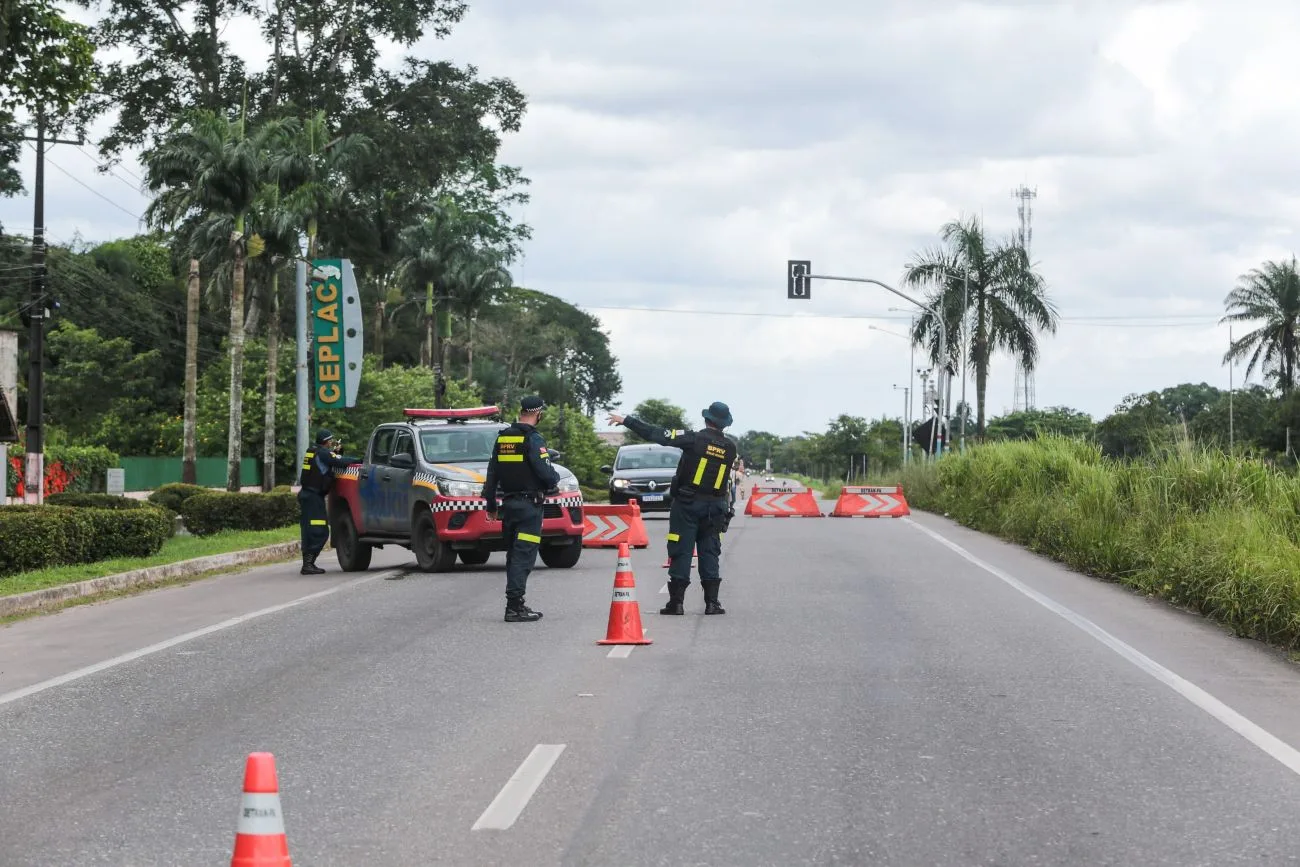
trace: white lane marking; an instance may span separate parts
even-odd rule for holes
[[[553,745],[539,744],[532,751],[473,825],[471,830],[506,830],[512,826],[566,747],[562,744]]]
[[[1296,774],[1300,774],[1300,752],[1199,687],[1166,668],[1073,610],[1030,588],[1007,573],[985,562],[937,532],[904,516],[901,520],[920,530],[973,564],[990,573],[1021,593],[1092,636],[1140,669],[1164,684],[1250,742]]]
[[[613,647],[607,655],[607,658],[628,658],[637,645],[618,645]],[[648,634],[648,630],[643,626],[642,630],[643,636]]]
[[[46,690],[66,684],[210,634],[227,629],[245,622],[294,607],[309,601],[325,597],[360,584],[381,579],[393,574],[407,571],[403,569],[393,569],[346,582],[337,586],[270,607],[231,618],[80,669],[0,695],[0,705],[7,704]]]

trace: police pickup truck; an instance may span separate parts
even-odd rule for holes
[[[406,409],[404,421],[381,425],[371,434],[364,462],[337,472],[329,503],[332,542],[344,571],[363,571],[369,567],[373,549],[392,544],[412,550],[422,571],[443,573],[454,567],[457,557],[468,566],[486,564],[492,552],[506,550],[501,523],[489,519],[481,491],[498,432],[509,425],[498,420],[498,406],[465,409]],[[553,463],[561,478],[558,494],[545,498],[540,560],[550,568],[572,568],[582,553],[583,503],[578,481],[570,470]]]

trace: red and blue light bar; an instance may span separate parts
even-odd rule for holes
[[[486,406],[482,407],[447,409],[436,409],[410,408],[404,409],[404,415],[408,418],[459,420],[488,417],[497,415],[501,412],[499,406]]]

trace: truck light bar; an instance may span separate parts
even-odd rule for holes
[[[409,418],[443,419],[452,420],[466,419],[487,417],[500,414],[500,408],[496,406],[484,406],[484,407],[449,409],[436,409],[408,408],[404,410],[404,415]]]

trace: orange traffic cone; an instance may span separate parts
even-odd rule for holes
[[[615,577],[606,638],[597,642],[601,645],[650,645],[652,641],[645,638],[641,621],[639,605],[635,597],[635,580],[630,561],[629,545],[625,542],[619,545],[619,555]]]
[[[271,753],[255,752],[247,757],[240,812],[231,867],[291,867],[278,789],[278,781],[274,757]]]

